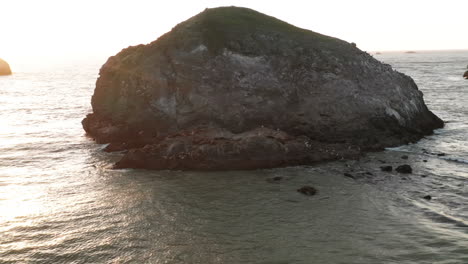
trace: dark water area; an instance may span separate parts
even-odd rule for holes
[[[451,52],[385,53],[373,56],[415,79],[430,109],[447,122],[445,127],[416,143],[366,155],[359,160],[330,162],[321,165],[250,171],[218,172],[201,172],[114,170],[109,168],[121,155],[102,152],[103,147],[85,136],[80,121],[90,110],[90,101],[101,62],[82,65],[66,65],[43,71],[39,70],[17,71],[13,76],[0,77],[0,263],[347,263],[468,263],[468,83],[462,76],[468,63],[468,52]],[[390,165],[394,168],[403,164],[411,165],[414,173],[381,172],[380,166]],[[295,191],[303,185],[313,185],[319,192],[314,196],[306,196]],[[343,176],[345,172],[351,174],[353,178]]]

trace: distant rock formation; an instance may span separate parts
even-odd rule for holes
[[[101,70],[91,102],[94,110],[82,122],[85,131],[99,143],[110,143],[108,151],[129,150],[115,168],[182,169],[220,170],[225,169],[250,169],[309,164],[320,161],[354,157],[363,152],[413,142],[443,126],[443,122],[426,108],[422,93],[411,78],[394,70],[347,42],[296,27],[250,9],[234,7],[210,8],[180,24],[151,44],[130,47],[109,58]]]
[[[12,74],[9,64],[5,61],[1,59],[0,60],[0,75],[10,75]]]

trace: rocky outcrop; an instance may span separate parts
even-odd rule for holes
[[[5,61],[1,59],[0,60],[0,76],[5,75],[10,75],[12,74],[9,64]]]
[[[394,70],[347,42],[299,28],[249,9],[233,7],[209,9],[176,26],[169,32],[150,44],[130,47],[111,57],[101,69],[92,100],[93,113],[83,119],[83,126],[87,133],[99,143],[111,143],[110,150],[130,149],[117,164],[117,168],[183,169],[248,169],[306,164],[326,160],[353,157],[366,150],[376,150],[415,141],[443,126],[443,122],[426,108],[421,92],[411,78]]]
[[[468,79],[468,71],[466,71],[463,76],[465,78],[463,79]]]

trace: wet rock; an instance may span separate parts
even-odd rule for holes
[[[304,186],[302,187],[298,189],[297,188],[297,192],[301,193],[305,195],[312,196],[316,194],[317,192],[317,191],[314,187],[310,186]]]
[[[412,173],[412,167],[410,165],[404,164],[406,165],[401,165],[396,168],[396,171],[399,173],[408,174]]]
[[[140,148],[144,147],[145,145],[153,142],[153,140],[146,138],[139,138],[141,139],[130,140],[126,142],[115,142],[111,143],[103,149],[105,150],[103,151],[110,152],[115,152],[133,149]]]
[[[310,140],[306,137],[293,137],[283,132],[265,128],[259,128],[244,133],[234,134],[225,129],[201,128],[164,138],[153,144],[149,144],[142,148],[132,149],[119,161],[114,165],[115,169],[130,168],[192,170],[222,170],[226,169],[241,170],[308,164],[323,160],[324,158],[335,159],[337,154],[348,150],[339,145],[333,146]],[[324,153],[318,153],[312,150],[325,149]]]
[[[422,198],[426,200],[431,200],[432,199],[431,195],[427,195]]]
[[[0,60],[0,76],[5,75],[10,75],[12,74],[9,64],[5,61],[1,59]]]
[[[422,178],[426,178],[428,176],[426,175],[421,175]]]
[[[466,71],[463,75],[464,80],[465,79],[468,79],[468,71]]]
[[[427,162],[427,160],[423,160],[423,162]]]
[[[385,172],[391,172],[393,169],[393,167],[391,166],[381,166],[380,169]]]
[[[409,157],[406,155],[404,155],[400,158],[407,160]]]
[[[446,154],[444,153],[438,153],[437,156],[441,157],[442,156],[446,156]]]
[[[129,151],[116,165],[117,168],[177,169],[221,170],[232,169],[252,169],[311,164],[320,161],[357,157],[364,152],[414,142],[442,126],[443,122],[428,109],[416,84],[410,77],[398,72],[347,42],[296,27],[271,17],[246,8],[225,7],[209,9],[174,27],[171,31],[150,44],[130,47],[111,57],[102,67],[91,102],[93,110],[82,122],[84,130],[99,143],[127,143],[113,146],[118,150],[131,140],[143,137],[151,142]]]
[[[354,177],[352,174],[348,173],[344,173],[344,176],[350,178],[355,179],[355,175]]]

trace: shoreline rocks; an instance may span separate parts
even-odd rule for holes
[[[0,76],[11,75],[12,73],[11,69],[8,63],[5,61],[1,59],[0,60]]]
[[[107,151],[129,150],[114,168],[225,170],[230,169],[253,169],[312,164],[316,162],[357,157],[362,153],[413,142],[443,126],[443,122],[426,107],[421,92],[411,78],[394,70],[347,42],[296,27],[250,9],[234,7],[209,9],[179,24],[169,32],[150,44],[130,47],[111,57],[101,69],[92,100],[93,112],[82,121],[84,130],[99,143],[111,143]]]

